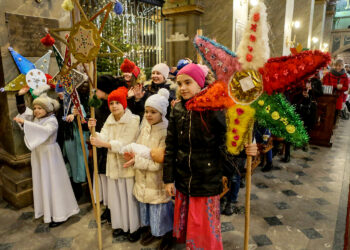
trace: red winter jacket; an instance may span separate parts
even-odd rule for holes
[[[333,86],[333,89],[335,89],[339,95],[338,99],[337,100],[336,108],[337,110],[341,110],[345,95],[344,92],[348,90],[349,86],[349,80],[346,73],[342,74],[338,76],[333,73],[332,72],[328,72],[323,78],[323,85]],[[341,84],[343,85],[342,89],[338,90],[337,88],[337,84]]]

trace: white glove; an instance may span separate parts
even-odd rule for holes
[[[128,145],[124,147],[123,147],[122,151],[123,153],[128,152],[132,152],[136,155],[138,155],[142,157],[147,159],[151,159],[151,154],[150,156],[151,149],[144,145],[133,143],[132,143]]]

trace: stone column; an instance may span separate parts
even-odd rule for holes
[[[269,38],[271,54],[271,57],[278,57],[284,55],[290,55],[289,45],[288,41],[290,41],[292,36],[291,32],[293,17],[294,6],[295,0],[270,0],[265,2],[267,8],[268,22],[270,27]]]
[[[17,115],[17,111],[14,92],[0,93],[0,129],[1,133],[0,142],[0,176],[3,187],[2,188],[2,197],[16,207],[23,207],[32,203],[32,185],[30,161],[30,153],[26,147],[23,140],[23,133],[15,122],[13,122],[13,117]],[[6,13],[37,17],[43,17],[58,20],[59,26],[64,27],[70,27],[70,13],[65,11],[61,7],[61,1],[42,1],[40,4],[35,1],[0,1],[0,34],[0,87],[4,87],[4,85],[16,77],[19,73],[14,61],[8,50],[9,45],[13,47],[21,54],[29,48],[20,47],[15,41],[21,41],[21,39],[27,39],[34,38],[34,40],[41,39],[39,31],[43,31],[45,27],[37,27],[33,28],[34,32],[28,32],[27,37],[22,35],[22,30],[18,29],[19,33],[13,32],[9,35],[8,28],[10,24],[6,19]],[[51,58],[50,73],[51,75],[55,74],[58,70],[54,57]],[[37,57],[29,57],[25,54],[22,55],[34,63],[43,54]],[[17,36],[11,41],[9,36]]]
[[[335,9],[334,11],[335,6],[330,6],[328,5],[326,9],[326,13],[324,27],[323,42],[324,44],[328,44],[329,51],[331,51],[332,39],[333,24],[333,20],[335,13]]]
[[[294,3],[294,10],[293,21],[300,21],[301,25],[302,26],[298,29],[293,29],[293,34],[292,36],[296,35],[296,41],[301,44],[304,48],[311,48],[312,30],[314,11],[315,0],[295,0]]]
[[[326,13],[326,9],[327,1],[325,0],[316,0],[315,3],[314,9],[314,13],[312,33],[312,37],[314,37],[318,38],[318,42],[317,43],[313,43],[313,41],[311,47],[317,49],[322,49],[323,43],[324,29],[325,25]]]

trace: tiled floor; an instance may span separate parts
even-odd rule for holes
[[[273,250],[297,250],[342,249],[344,230],[346,202],[350,165],[350,121],[341,121],[334,135],[334,147],[326,148],[311,146],[308,153],[300,150],[292,152],[292,159],[290,163],[280,163],[276,157],[274,161],[275,169],[268,173],[262,173],[260,169],[256,170],[252,178],[250,238],[250,249]],[[33,207],[28,207],[20,210],[16,210],[3,201],[0,205],[0,250],[25,249],[95,249],[96,244],[96,231],[97,225],[93,218],[90,205],[86,203],[81,205],[81,210],[80,214],[71,218],[68,222],[57,228],[51,229],[40,220],[33,219]],[[241,189],[239,197],[240,214],[221,217],[224,249],[243,249],[244,223],[244,201],[245,189]],[[138,243],[128,243],[124,237],[113,239],[109,225],[104,224],[102,228],[104,249],[156,249],[157,242],[149,247],[143,247]],[[183,249],[184,245],[179,245],[176,249]]]

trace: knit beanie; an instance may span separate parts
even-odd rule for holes
[[[160,63],[156,65],[152,68],[152,73],[153,71],[157,71],[159,72],[163,75],[165,80],[168,78],[169,72],[170,71],[168,65],[167,65],[163,63]]]
[[[162,114],[162,117],[165,117],[167,113],[167,108],[169,105],[169,100],[168,102],[169,96],[169,92],[167,89],[163,88],[162,88],[160,89],[159,89],[158,93],[151,96],[147,99],[145,103],[145,107],[152,107],[154,108]]]
[[[48,97],[46,93],[43,93],[33,101],[32,105],[38,105],[42,107],[47,113],[50,113],[58,110],[59,108],[59,102],[56,100],[49,97]]]
[[[101,75],[103,76],[99,76],[97,80],[97,89],[98,89],[108,94],[109,94],[114,90],[118,88],[118,85],[115,78],[111,75]]]
[[[124,73],[132,73],[135,77],[136,79],[139,76],[140,72],[140,68],[135,65],[135,63],[126,58],[125,58],[123,62],[120,67],[121,71]]]
[[[202,88],[204,87],[205,81],[205,73],[201,67],[196,64],[192,63],[185,66],[178,72],[177,76],[182,75],[187,75],[194,79],[198,85]]]
[[[120,87],[115,90],[112,91],[108,96],[108,106],[109,106],[111,101],[118,101],[123,106],[124,110],[127,108],[127,98],[128,90],[127,88],[123,86],[124,87]]]

